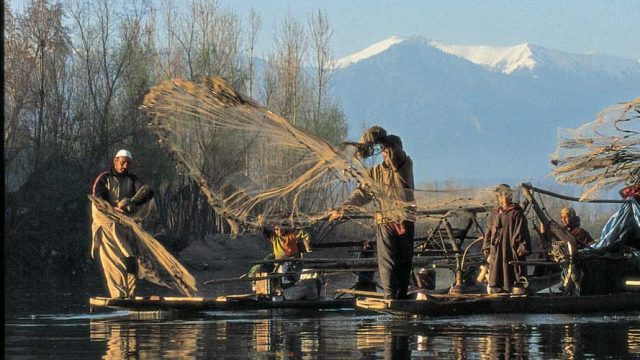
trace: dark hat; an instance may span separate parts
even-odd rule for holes
[[[387,135],[387,133],[385,129],[379,126],[375,125],[366,130],[359,141],[359,142],[364,144],[369,143],[377,144],[381,142]]]
[[[382,139],[380,143],[381,143],[382,147],[389,147],[402,149],[403,147],[402,142],[399,136],[395,135],[388,135]]]

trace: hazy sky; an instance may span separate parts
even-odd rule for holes
[[[552,49],[582,54],[596,52],[640,60],[640,0],[521,0],[359,0],[217,0],[221,6],[236,13],[245,23],[252,8],[260,13],[263,25],[259,40],[258,56],[264,56],[273,44],[273,35],[276,27],[281,25],[286,15],[290,14],[299,21],[305,24],[312,13],[322,10],[327,14],[334,33],[332,47],[336,58],[344,57],[391,36],[409,37],[414,35],[453,44],[469,45],[474,44],[508,46],[528,42]],[[19,11],[24,9],[31,0],[10,0],[13,9]],[[187,4],[189,0],[175,0],[176,5]],[[150,0],[159,5],[163,0]]]
[[[334,31],[333,40],[334,57],[340,58],[362,49],[373,43],[394,36],[407,37],[415,35],[454,44],[513,45],[527,42],[554,49],[575,53],[588,53],[597,52],[640,60],[640,0],[606,0],[598,1],[552,0],[518,1],[498,0],[468,1],[390,0],[220,0],[219,4],[232,10],[245,19],[252,7],[261,14],[263,25],[260,39],[263,51],[271,45],[275,26],[281,25],[286,14],[291,14],[300,21],[306,22],[310,14],[320,9],[326,12]]]

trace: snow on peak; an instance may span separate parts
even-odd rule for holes
[[[501,72],[505,74],[510,74],[517,70],[524,69],[533,69],[536,64],[530,45],[526,43],[510,47],[498,47],[474,45],[451,45],[439,42],[432,41],[431,45],[446,53],[460,57],[472,62]]]
[[[394,36],[392,37],[374,44],[358,52],[338,60],[334,63],[336,68],[343,68],[355,63],[373,56],[378,54],[386,50],[392,46],[399,43],[403,42],[405,39]]]

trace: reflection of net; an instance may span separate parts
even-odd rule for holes
[[[559,131],[559,139],[556,152],[552,161],[557,167],[552,173],[559,182],[574,183],[585,187],[582,199],[594,197],[599,191],[617,184],[637,180],[640,172],[640,97],[632,101],[608,107],[598,114],[597,119],[574,130],[564,129]]]
[[[235,234],[246,227],[256,227],[260,225],[258,218],[270,219],[284,214],[296,225],[303,226],[311,224],[326,216],[328,209],[343,202],[356,183],[366,184],[378,208],[401,208],[412,204],[405,203],[381,184],[372,180],[363,164],[353,156],[354,146],[333,146],[317,136],[295,126],[253,101],[237,93],[222,78],[207,78],[199,83],[176,79],[162,83],[150,89],[141,107],[154,117],[151,127],[173,154],[188,175],[197,182],[214,210],[225,217]],[[417,191],[418,211],[433,208],[455,208],[467,206],[484,206],[487,202],[483,191]],[[370,212],[370,208],[353,210]]]

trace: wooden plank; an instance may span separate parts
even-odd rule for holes
[[[243,300],[250,299],[257,300],[256,294],[236,294],[234,295],[219,296],[214,300],[223,302],[235,300]]]
[[[109,299],[107,298],[99,297],[93,298],[94,297],[90,298],[90,305],[93,306],[107,306],[108,302]]]
[[[613,199],[615,200],[605,199],[586,199],[582,200],[579,198],[563,195],[546,190],[541,189],[533,186],[529,183],[521,183],[521,187],[532,190],[539,193],[566,200],[578,202],[599,203],[623,203],[630,202],[630,200],[621,200]]]
[[[509,263],[510,265],[531,266],[550,266],[555,267],[563,265],[566,265],[565,262],[558,262],[538,261],[510,261]]]
[[[164,297],[163,300],[173,302],[201,302],[205,300],[205,298],[203,297]]]
[[[370,297],[382,298],[384,297],[384,293],[378,292],[364,291],[360,290],[344,289],[339,289],[334,292],[341,294],[343,294],[360,295]]]
[[[226,296],[222,301],[212,298],[181,298],[177,297],[166,299],[152,300],[148,298],[132,299],[108,298],[90,298],[90,303],[92,307],[105,307],[121,309],[125,309],[136,312],[143,311],[174,311],[178,312],[215,311],[236,311],[255,310],[278,309],[331,309],[348,308],[353,309],[355,304],[354,299],[332,299],[310,300],[290,300],[272,301],[271,298],[263,297],[259,297],[249,293],[250,297],[246,297],[248,294],[240,294],[235,297],[232,295]]]

